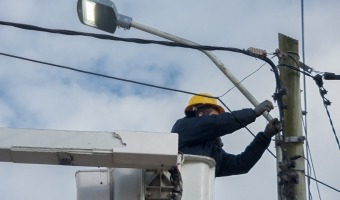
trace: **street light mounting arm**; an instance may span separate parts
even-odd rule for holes
[[[259,103],[255,98],[240,82],[225,66],[211,51],[204,50],[200,50],[208,56],[211,60],[222,72],[239,90],[252,104],[255,108]],[[136,22],[135,21],[131,21],[131,27],[163,38],[182,44],[195,46],[199,46],[199,44],[180,37],[167,33],[156,29]],[[262,115],[269,121],[274,118],[270,115],[271,114],[266,113]]]
[[[131,17],[120,14],[118,14],[117,21],[117,26],[118,26],[125,29],[130,29],[132,21],[132,18]]]

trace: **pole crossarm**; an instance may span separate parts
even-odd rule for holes
[[[71,131],[51,130],[22,129],[4,128],[0,128],[0,162],[28,163],[35,164],[67,165],[80,166],[107,167],[141,168],[154,169],[169,169],[177,165],[178,151],[178,135],[174,133],[161,133],[139,132],[126,131],[104,132]]]

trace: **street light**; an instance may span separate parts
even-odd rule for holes
[[[127,16],[122,15],[118,13],[114,3],[109,0],[78,0],[77,7],[78,16],[81,22],[86,25],[91,26],[96,28],[107,32],[114,33],[117,26],[127,29],[129,29],[132,18]]]
[[[176,42],[176,43],[194,46],[198,46],[199,44],[193,42],[168,33],[163,32],[156,29],[141,24],[133,21],[131,17],[125,16],[118,13],[116,8],[113,2],[109,0],[78,0],[77,6],[78,16],[81,22],[86,25],[91,26],[104,31],[112,33],[116,30],[117,26],[125,29],[129,29],[132,27],[151,34]],[[259,103],[255,98],[241,83],[225,66],[212,52],[205,50],[200,50],[209,57],[212,61],[247,99],[254,105],[252,106],[257,106]],[[273,119],[271,115],[266,112],[263,116],[269,121]]]

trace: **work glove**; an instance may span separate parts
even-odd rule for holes
[[[254,109],[255,112],[257,117],[261,115],[266,111],[268,112],[274,108],[272,103],[268,100],[266,100],[256,106]]]
[[[273,137],[275,135],[281,131],[282,127],[282,125],[280,121],[276,118],[275,118],[270,121],[269,122],[266,126],[264,131],[264,135],[268,137],[269,138]]]

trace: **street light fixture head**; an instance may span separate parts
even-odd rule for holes
[[[118,14],[117,10],[113,2],[109,0],[78,0],[77,7],[77,11],[79,19],[83,24],[102,30],[107,32],[114,33],[117,27],[118,26],[129,30],[132,18],[130,17]]]

